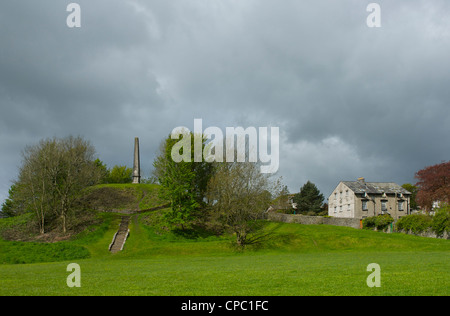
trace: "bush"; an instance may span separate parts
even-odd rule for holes
[[[374,229],[376,227],[375,222],[376,217],[374,216],[372,217],[368,217],[363,220],[363,228],[366,229]]]
[[[427,230],[431,227],[432,221],[432,217],[428,215],[420,214],[414,214],[406,216],[399,219],[396,224],[396,229],[400,231],[408,232],[410,231],[415,234],[418,234]]]
[[[435,214],[432,219],[431,225],[432,229],[436,234],[438,236],[442,236],[444,232],[450,233],[450,206],[446,205],[437,210]]]
[[[381,215],[370,217],[369,217],[363,220],[363,228],[366,229],[370,229],[385,230],[394,220],[390,215],[386,214],[382,215]]]

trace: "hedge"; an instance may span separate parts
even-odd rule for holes
[[[390,215],[386,214],[382,215],[381,215],[370,217],[368,217],[363,220],[363,228],[366,229],[370,229],[385,230],[394,220]]]
[[[427,215],[423,214],[414,214],[405,216],[399,219],[396,224],[396,230],[401,231],[409,232],[410,231],[415,234],[419,234],[426,231],[431,229],[438,236],[442,236],[444,232],[450,233],[450,207],[446,205],[437,210],[434,216]]]

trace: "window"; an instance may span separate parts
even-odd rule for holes
[[[403,207],[403,201],[398,201],[398,209],[399,211],[403,211],[404,210]]]
[[[334,213],[337,213],[337,207],[335,205],[334,209]]]
[[[387,206],[386,201],[381,201],[381,210],[383,211],[387,211]]]
[[[342,205],[340,205],[340,212],[342,212]]]
[[[337,192],[335,192],[334,195],[334,200],[337,200]]]
[[[346,195],[348,198],[349,194],[349,190],[346,190]]]
[[[362,202],[362,209],[363,211],[367,211],[368,210],[367,203],[367,202],[368,201],[364,200]]]

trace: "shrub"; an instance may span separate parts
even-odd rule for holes
[[[376,226],[378,230],[383,230],[387,228],[394,220],[390,215],[386,214],[384,215],[380,215],[376,217]]]
[[[448,234],[450,231],[450,207],[449,205],[445,205],[436,211],[436,212],[432,219],[431,225],[432,229],[436,234],[438,236],[442,236],[445,230]]]
[[[382,215],[381,215],[370,217],[369,217],[363,220],[363,228],[366,229],[370,229],[385,230],[394,220],[390,215],[386,214]]]
[[[374,229],[376,227],[375,222],[375,216],[371,217],[368,217],[363,220],[363,228],[366,229]]]
[[[418,234],[425,231],[429,228],[431,227],[432,220],[431,216],[422,214],[414,214],[406,216],[405,216],[399,219],[396,224],[396,229],[400,231],[408,232],[410,231],[415,234]]]

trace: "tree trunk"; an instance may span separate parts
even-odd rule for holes
[[[62,219],[62,224],[63,230],[63,234],[66,234],[66,218],[65,214],[63,214],[61,215]]]
[[[44,217],[42,214],[40,225],[40,234],[44,234],[45,233],[44,224]]]
[[[245,246],[246,237],[246,233],[244,232],[236,232],[237,239],[236,241],[238,246],[242,248]]]

